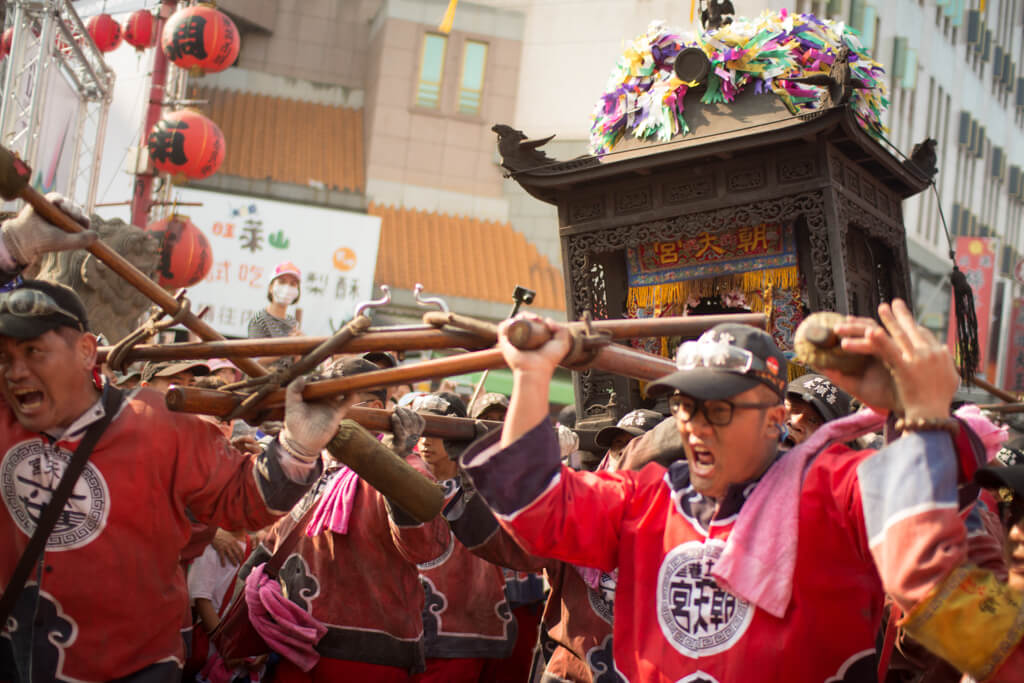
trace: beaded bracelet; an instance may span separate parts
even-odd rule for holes
[[[901,418],[896,421],[895,428],[898,432],[944,431],[948,433],[954,438],[958,436],[960,431],[960,423],[957,419],[950,417],[944,418],[917,418],[911,419]]]

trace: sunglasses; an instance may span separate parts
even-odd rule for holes
[[[722,341],[700,340],[684,342],[680,345],[676,353],[676,367],[681,371],[703,368],[721,370],[753,376],[765,382],[781,394],[784,382],[777,372],[770,372],[767,362],[748,350]]]
[[[80,331],[84,331],[84,325],[77,315],[60,306],[49,294],[36,289],[20,288],[0,295],[0,313],[9,313],[18,317],[29,318],[60,314],[70,319]]]
[[[754,356],[753,352],[722,342],[696,341],[687,341],[679,346],[676,356],[676,362],[678,370],[685,370],[699,368],[713,368],[745,373],[755,367],[755,362],[760,362],[760,369],[764,369],[764,363]]]

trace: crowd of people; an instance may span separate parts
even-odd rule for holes
[[[28,279],[0,296],[0,493],[0,584],[0,681],[391,681],[544,683],[797,681],[1024,681],[1024,454],[1002,426],[972,406],[952,407],[959,380],[949,351],[915,321],[901,300],[879,307],[879,320],[850,318],[836,329],[845,350],[876,357],[875,370],[856,377],[827,370],[788,381],[788,360],[765,331],[725,323],[678,347],[675,372],[644,388],[653,408],[632,410],[594,436],[596,452],[583,452],[569,411],[553,416],[548,399],[552,373],[571,348],[566,328],[544,320],[553,338],[537,350],[519,351],[499,328],[499,345],[514,378],[511,396],[377,386],[332,399],[305,401],[302,376],[288,385],[284,419],[278,423],[227,422],[167,410],[163,394],[173,385],[218,388],[240,381],[242,374],[227,360],[154,362],[117,374],[99,364],[87,312],[74,291],[57,284]],[[443,491],[443,512],[430,520],[417,519],[325,449],[352,405],[390,410],[390,429],[375,438]],[[0,228],[0,279],[10,281],[43,252],[84,247],[91,234],[67,236],[27,209]],[[300,297],[300,270],[284,262],[268,284],[268,307],[250,325],[251,336],[299,334],[300,323],[286,312]],[[334,356],[318,373],[345,378],[398,364],[390,353]],[[480,437],[470,443],[424,435],[430,416],[477,419]],[[237,632],[240,605],[263,646],[235,657],[221,650]]]

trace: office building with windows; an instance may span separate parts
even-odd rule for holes
[[[219,174],[191,184],[195,187],[296,201],[367,212],[383,218],[375,281],[390,285],[394,303],[380,320],[420,317],[423,309],[413,305],[413,285],[423,283],[426,294],[443,296],[456,311],[498,319],[507,316],[516,284],[537,291],[533,308],[545,314],[564,318],[564,288],[559,266],[512,227],[491,124],[510,118],[515,107],[524,24],[523,12],[461,2],[450,32],[437,30],[448,0],[223,0],[217,4],[235,20],[243,37],[240,57],[234,69],[190,80],[191,93],[224,131],[229,154]]]

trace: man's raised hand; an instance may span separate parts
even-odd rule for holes
[[[890,304],[882,303],[878,310],[883,327],[871,319],[850,317],[834,329],[841,338],[843,351],[875,356],[881,363],[870,364],[862,376],[856,377],[832,371],[821,371],[839,386],[873,407],[888,410],[901,406],[907,420],[948,417],[952,399],[960,380],[951,354],[946,346],[938,341],[930,331],[916,323],[909,309],[902,300],[896,299]],[[891,389],[894,384],[896,394],[895,401]]]
[[[550,319],[541,317],[531,313],[522,313],[514,318],[503,321],[498,328],[498,345],[509,368],[514,372],[543,375],[550,379],[559,363],[566,357],[570,349],[570,336],[567,328]],[[553,336],[539,348],[531,350],[522,350],[513,345],[508,338],[508,330],[512,322],[521,318],[531,320],[544,326]]]
[[[91,247],[99,235],[90,229],[90,220],[79,207],[70,200],[57,193],[48,193],[47,198],[84,228],[83,232],[69,233],[53,225],[37,214],[32,206],[27,205],[13,218],[5,222],[0,230],[0,235],[12,259],[17,263],[24,266],[34,263],[45,253]]]

